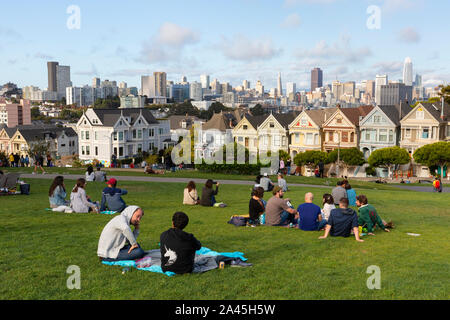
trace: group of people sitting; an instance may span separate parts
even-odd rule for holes
[[[313,203],[314,195],[310,192],[306,193],[304,203],[299,205],[296,210],[290,202],[289,198],[284,198],[285,191],[280,186],[275,186],[272,191],[272,196],[267,202],[263,200],[265,190],[260,186],[253,189],[249,203],[249,217],[248,224],[252,226],[263,224],[267,226],[288,226],[292,227],[296,226],[300,229],[306,231],[315,231],[324,230],[325,232],[321,239],[328,237],[328,235],[348,237],[353,233],[357,241],[361,241],[359,227],[367,229],[367,235],[374,235],[374,231],[377,226],[388,233],[393,223],[387,223],[381,219],[374,206],[369,204],[366,196],[362,195],[356,196],[356,192],[351,187],[347,180],[337,182],[337,185],[330,194],[324,194],[322,199],[323,209]],[[357,206],[359,214],[353,209],[348,206]]]
[[[70,200],[66,200],[67,194],[63,176],[56,176],[49,190],[49,197],[50,207],[55,211],[70,213],[75,212],[77,213],[100,212],[107,210],[118,212],[122,211],[126,208],[126,204],[121,195],[127,195],[127,190],[117,188],[117,180],[113,178],[110,179],[106,182],[107,186],[103,189],[101,202],[93,201],[86,193],[86,186],[87,182],[85,178],[79,178],[76,182],[75,186],[71,189]]]
[[[209,178],[205,184],[203,188],[201,198],[198,194],[196,187],[195,181],[190,181],[184,190],[183,204],[188,205],[194,205],[209,206],[207,207],[214,206],[217,202],[215,197],[218,193],[219,189],[219,182],[215,182]],[[213,186],[215,185],[215,191]]]
[[[262,175],[258,175],[255,180],[255,184],[253,188],[262,187],[264,191],[271,191],[274,189],[275,185],[271,180],[266,172]],[[278,181],[278,185],[284,192],[288,191],[288,188],[286,180],[285,180],[283,175],[280,171],[277,175]]]

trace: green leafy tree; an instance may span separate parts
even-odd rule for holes
[[[371,167],[380,167],[388,169],[388,176],[391,177],[391,170],[393,166],[397,165],[401,165],[409,163],[411,159],[408,152],[404,149],[397,146],[393,146],[395,147],[390,147],[386,148],[378,149],[372,152],[368,159],[368,162]]]
[[[365,163],[364,156],[360,150],[356,148],[349,148],[347,149],[339,149],[341,150],[336,149],[329,153],[327,158],[328,163],[336,163],[339,169],[342,165],[344,169],[344,175],[347,175],[349,166],[360,166]],[[338,159],[338,151],[339,153],[339,162]]]
[[[444,99],[447,104],[450,104],[450,85],[445,86],[445,88],[442,84],[440,87],[441,89],[440,94],[439,92],[440,97],[444,97]]]
[[[449,166],[450,162],[450,142],[441,141],[436,143],[425,145],[419,148],[414,152],[413,157],[415,162],[431,167],[435,166],[440,167],[441,171],[440,171],[442,175],[443,173],[444,166]]]
[[[294,163],[298,166],[303,167],[301,166],[305,166],[311,169],[312,169],[318,165],[321,161],[325,163],[328,161],[327,153],[325,152],[320,151],[316,150],[309,150],[307,151],[298,153],[294,158]]]
[[[30,143],[27,154],[28,153],[31,156],[35,154],[44,155],[49,151],[50,147],[50,143],[45,141],[41,141],[43,140],[39,141],[34,141]]]
[[[102,99],[103,98],[98,98],[94,103],[93,108],[98,109],[116,109],[120,107],[120,98],[117,96],[111,97],[107,96],[109,97]]]
[[[38,107],[32,107],[31,110],[31,116],[32,120],[34,120],[40,116],[40,112]]]
[[[250,108],[250,112],[253,116],[264,115],[266,113],[264,109],[263,109],[261,104],[257,104],[252,108]]]

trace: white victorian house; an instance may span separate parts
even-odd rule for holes
[[[269,115],[263,115],[253,116],[249,114],[245,114],[239,123],[234,127],[232,132],[233,136],[235,142],[242,145],[246,148],[251,152],[257,152],[258,150],[259,139],[258,134],[258,128],[264,121]]]
[[[130,157],[144,151],[150,152],[155,148],[159,150],[167,147],[170,142],[170,120],[157,120],[148,109],[142,108],[127,108],[125,109],[89,109],[84,112],[76,125],[79,141],[79,156],[80,160],[91,160],[96,159],[108,166],[110,162],[112,154],[116,155],[118,160]]]
[[[271,151],[276,152],[274,151],[282,150],[288,152],[289,144],[289,126],[299,113],[277,114],[271,114],[259,125],[257,130],[259,138],[259,150],[264,152]]]

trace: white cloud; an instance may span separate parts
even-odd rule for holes
[[[383,11],[390,13],[398,11],[402,11],[413,8],[415,6],[416,6],[419,1],[415,0],[384,0],[383,6],[382,7]]]
[[[99,76],[98,70],[94,64],[91,65],[91,70],[82,71],[74,72],[75,75],[94,76]]]
[[[281,27],[286,28],[295,28],[299,26],[300,26],[301,22],[300,16],[296,13],[294,13],[286,17],[286,19],[281,23]]]
[[[226,57],[233,60],[247,61],[262,60],[269,60],[282,53],[282,49],[275,48],[270,38],[262,39],[256,39],[252,40],[243,35],[239,34],[230,39],[222,36],[222,42],[218,46]]]
[[[34,54],[34,58],[42,59],[47,60],[53,60],[54,58],[54,57],[44,53],[38,52]]]
[[[413,28],[412,27],[408,27],[401,30],[400,31],[397,37],[398,40],[403,42],[410,43],[416,43],[420,41],[420,36],[417,31]]]
[[[380,62],[373,65],[372,68],[374,68],[378,74],[382,74],[397,73],[401,72],[403,68],[403,62],[401,61],[382,61],[384,62]]]
[[[156,34],[146,41],[143,42],[139,56],[136,60],[142,63],[164,63],[181,59],[184,47],[197,43],[199,40],[199,35],[187,28],[184,28],[175,24],[166,22],[161,26]]]

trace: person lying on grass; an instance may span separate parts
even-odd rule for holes
[[[136,240],[139,234],[140,222],[145,212],[139,206],[128,206],[122,213],[109,221],[104,228],[99,239],[97,254],[101,260],[105,261],[136,260],[142,258],[145,253]],[[129,226],[134,225],[134,230],[133,232]]]
[[[349,202],[347,198],[341,198],[339,202],[339,208],[333,209],[331,212],[325,228],[325,232],[323,236],[319,237],[319,239],[323,239],[327,238],[329,234],[332,236],[336,236],[349,237],[353,229],[353,231],[356,241],[363,242],[364,240],[360,239],[358,229],[358,217],[356,211],[348,207]]]
[[[107,207],[109,210],[114,211],[120,212],[126,208],[126,205],[124,201],[121,196],[128,194],[127,190],[123,189],[116,188],[117,180],[112,178],[107,181],[107,187],[103,189],[101,202],[100,211],[105,211]]]
[[[162,233],[160,236],[161,266],[163,272],[169,271],[178,274],[191,273],[193,269],[195,256],[195,252],[201,248],[201,243],[196,239],[194,235],[183,231],[183,229],[187,226],[189,219],[187,215],[183,212],[175,212],[172,218],[172,228]]]
[[[388,224],[383,221],[377,213],[377,212],[373,205],[368,204],[368,198],[364,195],[359,195],[356,200],[356,204],[358,207],[359,216],[358,220],[358,224],[363,227],[367,228],[368,235],[374,235],[373,232],[377,225],[383,230],[387,232],[391,231],[387,228]]]

